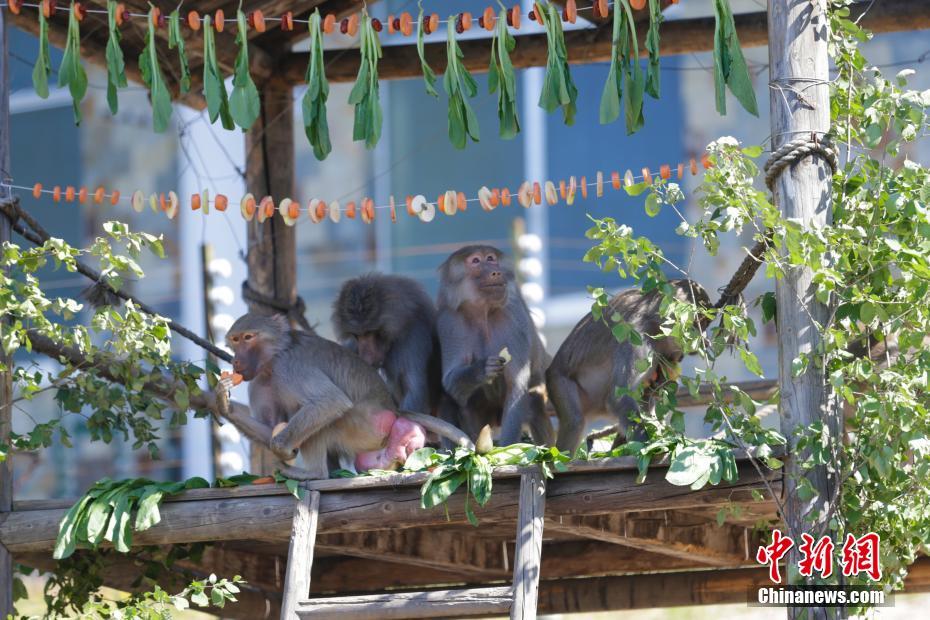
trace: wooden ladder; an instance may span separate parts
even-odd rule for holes
[[[375,620],[499,615],[509,613],[511,619],[529,620],[536,617],[538,588],[540,574],[546,489],[544,476],[538,468],[521,475],[519,510],[512,586],[407,592],[311,599],[309,595],[311,570],[320,505],[320,491],[310,491],[296,505],[291,534],[281,614],[282,620],[308,619]]]

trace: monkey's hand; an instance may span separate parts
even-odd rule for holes
[[[284,463],[292,465],[297,457],[297,450],[288,450],[284,445],[283,441],[284,437],[280,434],[287,428],[287,423],[282,422],[276,425],[272,431],[272,437],[268,448]]]
[[[507,361],[505,358],[498,356],[491,356],[486,359],[484,368],[485,382],[491,382],[500,376],[503,371]]]

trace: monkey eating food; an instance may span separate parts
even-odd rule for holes
[[[680,373],[680,363],[684,356],[681,344],[673,338],[661,336],[663,318],[660,312],[663,296],[659,289],[644,293],[637,288],[619,292],[610,300],[603,316],[609,321],[595,320],[590,312],[575,326],[555,355],[546,373],[547,393],[558,415],[559,425],[557,445],[561,450],[575,451],[581,442],[586,420],[612,414],[617,420],[619,429],[615,446],[630,436],[630,430],[637,439],[644,437],[641,425],[631,425],[630,414],[639,413],[639,405],[629,394],[617,395],[617,387],[624,387],[632,391],[642,386],[646,389],[648,407],[652,408],[655,388],[667,381],[676,381]],[[690,280],[680,279],[667,282],[676,298],[706,308],[711,305],[705,288]],[[634,345],[631,341],[619,342],[611,332],[612,323],[608,319],[616,313],[643,337],[641,345]],[[644,370],[637,370],[637,362],[649,358],[652,363]]]
[[[234,352],[233,370],[249,383],[250,408],[261,424],[261,432],[248,434],[253,439],[270,437],[270,448],[283,462],[292,459],[299,450],[305,470],[283,466],[282,472],[293,478],[326,478],[329,473],[329,457],[352,460],[358,467],[388,469],[403,463],[407,456],[425,443],[425,432],[430,431],[459,445],[472,446],[471,442],[464,433],[450,424],[430,416],[398,409],[388,389],[375,370],[356,355],[313,332],[291,330],[285,318],[279,315],[270,316],[248,313],[239,318],[227,333],[226,342]],[[284,429],[272,436],[270,428],[285,421]]]
[[[550,444],[553,437],[552,425],[544,408],[544,371],[548,358],[525,303],[518,289],[512,272],[502,264],[503,253],[490,245],[470,245],[455,251],[440,267],[437,328],[442,356],[443,387],[459,407],[458,423],[474,440],[485,424],[500,426],[500,443],[505,446],[520,441],[524,427],[528,427],[534,441],[540,444]]]

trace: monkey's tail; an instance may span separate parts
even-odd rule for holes
[[[422,426],[427,430],[452,441],[457,445],[474,450],[474,444],[470,438],[462,431],[453,425],[445,421],[435,417],[419,413],[403,410],[398,410],[397,414]]]

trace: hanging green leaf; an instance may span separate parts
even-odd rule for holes
[[[107,98],[108,106],[112,114],[118,114],[118,99],[117,90],[128,85],[125,73],[125,63],[123,53],[120,45],[121,37],[120,29],[116,17],[118,3],[114,0],[109,0],[107,5],[108,17],[108,38],[105,55],[107,64]]]
[[[462,63],[463,54],[454,36],[456,30],[451,26],[447,31],[447,67],[443,77],[443,86],[448,98],[448,129],[449,139],[455,148],[462,149],[466,146],[468,137],[477,142],[480,137],[477,117],[465,97],[472,98],[477,94],[477,84]],[[455,24],[455,16],[450,16],[448,24]]]
[[[421,3],[417,21],[418,26],[417,39],[417,49],[421,65],[426,91],[426,92],[434,97],[438,97],[438,93],[435,87],[436,75],[425,59],[424,40],[424,12]]]
[[[649,54],[645,91],[652,97],[658,99],[660,95],[660,34],[659,29],[663,19],[661,4],[659,0],[649,0],[649,15],[650,25],[646,37],[645,46]]]
[[[181,73],[179,84],[181,93],[186,93],[190,91],[191,76],[182,32],[179,9],[176,9],[169,14],[169,49],[173,49],[177,48]],[[113,0],[109,1],[114,4]]]
[[[204,15],[202,27],[204,35],[203,52],[204,64],[203,87],[208,113],[211,123],[216,123],[217,117],[221,119],[222,126],[229,131],[235,127],[229,108],[229,104],[223,76],[219,69],[216,54],[214,31],[210,15]]]
[[[332,150],[329,133],[327,114],[327,101],[329,93],[329,87],[325,74],[323,47],[323,40],[319,10],[317,8],[310,18],[308,27],[310,34],[310,59],[307,69],[305,79],[307,86],[302,102],[303,121],[306,135],[313,149],[315,157],[319,160],[325,159]]]
[[[545,77],[539,100],[540,107],[551,113],[562,106],[565,125],[573,125],[576,111],[577,89],[572,81],[559,11],[553,4],[549,3],[543,8],[537,3],[534,8],[538,20],[546,29],[548,51]]]
[[[147,22],[146,42],[138,61],[143,82],[149,88],[151,101],[153,109],[153,124],[155,132],[162,133],[167,129],[172,111],[171,98],[163,77],[158,60],[155,27],[152,13],[155,9],[154,5],[150,10]]]
[[[258,91],[249,71],[248,30],[246,15],[241,9],[241,2],[240,8],[237,12],[237,20],[238,30],[236,40],[239,46],[239,51],[236,58],[233,80],[233,87],[229,100],[229,109],[234,122],[244,130],[248,130],[259,116],[260,112],[260,101]]]
[[[64,51],[58,74],[58,87],[68,86],[73,100],[73,111],[76,125],[81,123],[80,103],[86,93],[88,83],[86,73],[80,61],[80,28],[74,5],[72,5],[69,14],[69,23]]]
[[[623,13],[614,6],[612,34],[611,60],[608,72],[608,76],[602,93],[599,111],[599,119],[601,124],[607,124],[616,120],[620,114],[620,103],[622,95],[622,85],[623,75],[620,63],[620,39],[623,26]]]
[[[645,79],[639,59],[638,41],[635,28],[635,21],[628,0],[619,0],[624,10],[624,17],[627,28],[622,28],[620,49],[621,53],[621,63],[624,68],[624,89],[627,93],[625,109],[626,130],[628,135],[633,134],[644,126],[643,102],[645,87]]]
[[[728,0],[714,0],[715,25],[714,46],[714,67],[716,102],[717,112],[726,115],[726,105],[725,86],[729,87],[731,91],[745,109],[753,115],[758,116],[758,108],[755,94],[746,62],[739,43],[732,12]]]
[[[355,106],[353,140],[364,140],[367,148],[372,149],[380,139],[382,124],[382,111],[379,97],[378,62],[381,57],[381,48],[377,33],[374,29],[367,11],[363,11],[363,16],[360,31],[360,46],[361,62],[356,82],[349,96],[349,103]]]
[[[510,56],[515,48],[516,43],[507,26],[506,9],[501,9],[497,19],[495,33],[492,39],[491,58],[489,70],[489,93],[499,92],[498,99],[499,133],[501,138],[510,139],[516,136],[520,131],[520,127],[517,109],[516,96],[517,88],[513,65]]]
[[[48,80],[51,70],[49,51],[48,30],[47,20],[40,9],[38,12],[39,26],[39,49],[38,54],[32,75],[33,84],[37,95],[44,99],[49,96]]]

